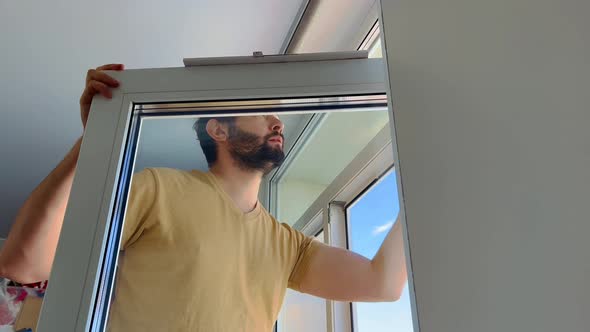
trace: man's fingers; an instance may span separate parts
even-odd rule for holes
[[[109,87],[105,84],[101,82],[97,81],[91,81],[90,84],[90,86],[105,97],[107,98],[111,98],[112,97],[112,93]]]
[[[119,86],[119,82],[111,76],[103,72],[106,70],[123,70],[124,66],[121,64],[109,64],[88,70],[85,81],[86,81],[86,86],[80,98],[80,107],[82,123],[85,128],[90,109],[90,105],[94,96],[98,93],[109,99],[112,98],[112,93],[111,88],[115,88]]]
[[[90,70],[88,71],[87,80],[87,84],[91,82],[92,81],[98,81],[112,87],[117,87],[119,86],[119,82],[115,79],[107,74],[101,71],[95,70]]]
[[[122,70],[124,69],[124,65],[122,64],[105,64],[107,65],[100,66],[95,69],[97,70]]]
[[[105,98],[112,98],[112,93],[109,87],[103,83],[94,80],[89,83],[84,91],[80,100],[80,104],[90,104],[94,95],[98,93],[102,94]]]

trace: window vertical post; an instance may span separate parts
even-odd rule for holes
[[[328,220],[331,245],[337,247],[347,249],[346,217],[345,202],[337,201],[331,201],[328,206]],[[332,315],[333,332],[352,332],[352,328],[351,309],[350,302],[335,301],[331,301],[332,305],[331,311]]]

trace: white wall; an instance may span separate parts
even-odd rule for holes
[[[590,240],[590,99],[590,2],[575,0],[552,1],[544,0],[421,0],[383,0],[385,43],[410,245],[418,313],[422,332],[587,331],[590,324]]]

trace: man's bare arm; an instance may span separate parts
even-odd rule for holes
[[[349,250],[327,246],[321,246],[310,259],[309,267],[300,284],[301,291],[320,297],[339,301],[372,302],[395,301],[399,299],[407,278],[401,222],[397,221],[389,232],[375,257],[370,260]]]
[[[0,253],[0,276],[22,283],[32,283],[48,279],[60,232],[72,184],[81,142],[81,137],[62,161],[34,190],[20,209],[7,239]]]
[[[29,283],[47,280],[52,266],[66,208],[70,193],[82,139],[81,137],[59,165],[39,184],[27,199],[19,211],[7,239],[0,252],[0,276],[22,283]],[[111,89],[120,86],[116,80],[103,72],[105,70],[123,70],[124,66],[120,64],[109,64],[88,71],[84,90],[80,99],[80,112],[83,128],[85,129],[93,96],[99,93],[108,99],[112,97]]]

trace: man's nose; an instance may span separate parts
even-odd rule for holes
[[[275,116],[271,116],[270,125],[271,130],[274,132],[278,132],[282,134],[283,133],[284,125],[280,120],[279,118]]]

